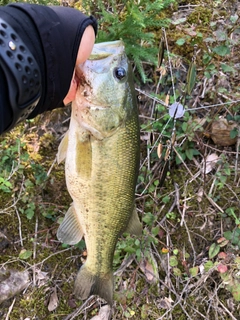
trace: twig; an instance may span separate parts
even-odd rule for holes
[[[55,158],[53,162],[52,163],[52,164],[47,173],[47,176],[48,178],[54,166],[57,161],[57,158]]]
[[[226,308],[220,300],[219,299],[219,303],[226,312],[231,316],[233,320],[238,320],[238,319],[234,317],[230,311]]]
[[[162,130],[161,134],[159,135],[154,144],[152,147],[152,148],[149,152],[149,156],[151,153],[154,149],[161,138],[164,131],[167,126],[171,120],[171,118],[169,118],[164,127]],[[149,157],[146,157],[142,164],[141,163],[140,169],[142,168],[147,160],[149,161]]]
[[[22,236],[21,223],[21,219],[17,208],[15,205],[15,210],[18,220],[19,224],[18,228],[19,230],[20,244],[23,248],[23,240]]]
[[[171,77],[172,85],[173,93],[174,97],[174,101],[176,101],[176,95],[174,81],[172,68],[172,64],[171,62],[169,50],[167,37],[166,35],[165,28],[162,28],[163,34],[164,34],[164,38],[166,46],[167,55],[168,55],[169,68]]]
[[[234,191],[228,184],[225,184],[225,185],[232,193],[236,199],[236,201],[238,201],[240,207],[240,198],[239,197]]]
[[[224,213],[224,210],[218,205],[212,200],[214,199],[212,199],[207,195],[205,191],[204,190],[204,194],[210,203],[215,207],[222,213]]]
[[[137,88],[135,88],[135,90],[148,97],[158,103],[161,104],[166,107],[169,107],[165,102],[155,97],[150,94],[149,94],[144,91]]]
[[[8,178],[6,179],[9,180],[10,180],[14,174],[16,172],[17,172],[21,163],[21,162],[20,158],[21,159],[20,155],[21,157],[20,148],[20,141],[18,141],[18,161],[16,166],[14,169],[14,163],[15,163],[13,160],[12,164],[12,168]]]
[[[8,312],[6,316],[5,320],[9,320],[9,317],[11,313],[16,300],[16,299],[15,297],[10,307],[9,308]]]
[[[168,212],[172,212],[174,208],[177,204],[178,198],[176,192],[175,193],[174,200],[171,206],[168,211]],[[161,226],[166,219],[166,214],[158,224]]]
[[[187,166],[181,156],[178,152],[174,146],[173,147],[173,148],[175,152],[179,158],[182,162],[185,167],[193,179],[193,177],[194,177],[192,173]]]
[[[121,262],[121,266],[114,272],[114,276],[121,276],[124,271],[129,267],[135,258],[135,254],[131,254],[128,258],[126,255],[122,263]]]
[[[239,171],[238,164],[239,151],[240,147],[240,126],[238,126],[238,137],[236,145],[236,151],[235,166],[235,176],[234,180],[235,184],[237,182],[238,172]]]
[[[178,187],[179,187],[177,183],[174,183],[174,185],[178,199],[177,202],[177,207],[180,214],[182,218],[181,219],[180,225],[182,226],[184,223],[184,226],[188,235],[188,240],[192,248],[193,254],[193,266],[195,265],[196,259],[196,254],[193,243],[192,242],[190,234],[188,227],[184,218],[185,218],[185,214],[187,206],[186,205],[187,198],[186,197],[186,190],[188,183],[188,181],[187,181],[184,186],[184,192],[185,196],[183,208],[183,213],[180,209],[179,200],[179,192]]]
[[[33,244],[33,259],[35,262],[36,256],[36,248],[37,244],[38,228],[38,217],[36,214],[35,230],[35,232]],[[36,265],[34,264],[32,269],[33,273],[33,286],[36,286]]]
[[[72,313],[63,319],[66,320],[72,320],[79,316],[82,312],[88,310],[86,309],[90,309],[96,302],[99,302],[99,305],[101,305],[102,299],[98,298],[96,300],[96,296],[94,296],[92,295],[76,310]]]
[[[59,251],[56,252],[50,255],[44,259],[42,261],[35,264],[35,267],[42,264],[52,257],[58,254],[60,254],[64,252],[68,251],[72,249],[70,246],[69,248]],[[30,266],[27,270],[32,268],[32,266]]]
[[[21,197],[23,190],[24,181],[24,177],[23,175],[22,180],[21,187],[17,198],[14,197],[14,202],[12,203],[13,204],[3,210],[0,211],[0,215],[1,213],[5,214],[8,214],[11,208],[14,208],[15,209],[16,204],[17,204]]]
[[[216,170],[213,181],[209,190],[208,194],[209,194],[213,195],[213,190],[216,184],[215,183],[217,179],[217,174],[221,168],[221,166],[220,164]]]

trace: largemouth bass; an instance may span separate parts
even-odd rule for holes
[[[96,293],[112,305],[114,288],[112,266],[114,252],[119,236],[125,231],[137,234],[141,234],[142,227],[137,215],[134,202],[136,181],[138,176],[139,160],[139,129],[138,114],[131,67],[127,59],[123,43],[119,41],[96,44],[89,59],[77,69],[80,80],[76,98],[72,105],[72,112],[69,130],[60,144],[58,154],[58,163],[65,159],[65,171],[67,188],[72,198],[73,202],[57,232],[58,239],[67,244],[77,244],[84,235],[87,249],[87,259],[77,275],[75,283],[75,295],[83,300]]]

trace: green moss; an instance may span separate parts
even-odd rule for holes
[[[193,12],[189,14],[187,18],[187,22],[191,25],[195,25],[200,26],[197,28],[204,26],[209,26],[209,23],[211,20],[212,15],[213,11],[212,9],[206,6],[198,6]]]

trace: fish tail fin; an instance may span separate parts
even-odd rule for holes
[[[85,263],[81,268],[78,273],[75,282],[75,286],[74,293],[76,297],[83,300],[87,299],[90,295],[97,295],[107,301],[108,304],[112,305],[113,303],[113,291],[114,287],[113,278],[113,274],[111,270],[108,274],[101,276],[94,274],[93,274],[88,270],[87,263]]]

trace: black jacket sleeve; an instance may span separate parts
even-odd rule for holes
[[[75,66],[78,50],[83,33],[87,26],[92,25],[97,34],[97,22],[92,16],[88,17],[78,10],[66,7],[54,6],[48,6],[25,4],[12,4],[5,7],[0,7],[0,17],[9,23],[14,30],[16,31],[32,53],[39,65],[42,78],[42,93],[40,101],[28,118],[32,118],[45,111],[63,106],[63,100],[68,92]],[[12,113],[11,106],[9,102],[6,80],[6,76],[0,67],[0,134],[8,127],[12,120]]]

